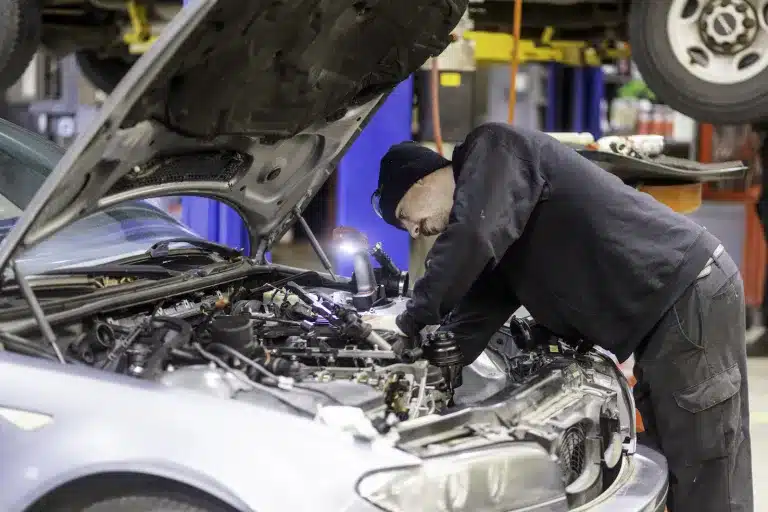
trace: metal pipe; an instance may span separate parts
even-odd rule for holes
[[[353,254],[353,262],[354,274],[356,285],[357,294],[368,294],[376,291],[377,284],[375,275],[367,251],[363,249]]]
[[[299,223],[309,239],[310,243],[321,262],[324,267],[332,277],[333,281],[339,281],[333,271],[333,267],[329,259],[306,221],[301,214],[301,212],[298,207],[294,207],[293,211]]]
[[[381,350],[388,351],[392,351],[392,346],[385,340],[380,335],[373,331],[371,331],[366,340],[376,347]]]

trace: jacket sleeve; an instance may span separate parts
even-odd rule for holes
[[[466,296],[460,301],[458,305],[444,320],[438,331],[449,331],[453,333],[461,351],[464,365],[468,365],[478,358],[493,339],[494,335],[521,305],[513,291],[508,289],[505,282],[501,281],[491,272],[486,272],[472,287]]]
[[[494,127],[481,127],[467,139],[468,146],[456,186],[453,209],[446,230],[439,235],[427,257],[426,272],[416,284],[406,310],[398,319],[398,325],[405,334],[413,336],[425,326],[441,323],[441,312],[452,310],[465,295],[486,267],[496,265],[511,245],[519,238],[544,189],[544,180],[533,161],[519,157]]]

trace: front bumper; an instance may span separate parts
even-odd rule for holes
[[[632,457],[625,459],[625,463],[619,475],[613,485],[597,499],[574,510],[581,512],[664,512],[668,489],[668,468],[666,460],[663,455],[646,446],[638,445],[637,451]]]

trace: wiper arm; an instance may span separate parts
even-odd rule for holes
[[[122,278],[126,277],[138,279],[165,279],[180,276],[183,272],[167,269],[163,267],[154,265],[143,265],[113,264],[109,264],[70,268],[54,269],[29,276],[25,276],[31,289],[42,289],[75,288],[80,287],[95,288],[95,278]],[[6,295],[21,292],[21,286],[18,277],[6,279],[0,291],[0,295]]]
[[[160,257],[168,255],[170,250],[170,245],[176,243],[182,243],[190,245],[197,248],[209,251],[214,252],[228,259],[239,257],[243,254],[241,250],[236,249],[220,244],[193,237],[176,237],[158,242],[152,245],[147,252],[150,257]]]

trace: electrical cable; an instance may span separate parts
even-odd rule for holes
[[[286,277],[270,283],[265,285],[264,285],[248,290],[252,294],[268,291],[273,289],[278,288],[287,283],[293,281],[297,281],[303,278],[311,276],[319,276],[318,272],[314,271],[307,271],[295,275]]]
[[[261,365],[253,361],[242,354],[238,351],[224,344],[218,343],[212,343],[207,346],[211,349],[217,349],[237,359],[241,362],[253,368],[266,377],[277,381],[279,377]]]
[[[224,370],[231,373],[237,379],[252,388],[265,392],[280,402],[298,413],[311,418],[312,414],[291,402],[284,397],[278,392],[268,386],[256,382],[244,376],[240,373],[235,371],[221,359],[207,351],[198,343],[193,343],[193,347],[205,358],[214,363]]]
[[[276,381],[276,382],[280,380],[279,376],[271,372],[261,365],[250,359],[238,351],[226,345],[218,343],[213,343],[208,347],[218,349],[237,359],[241,362],[256,370],[265,376]],[[321,390],[294,383],[293,387],[300,390],[320,395],[338,405],[342,403],[335,397]]]
[[[512,56],[510,70],[510,83],[508,109],[508,123],[513,124],[515,117],[517,98],[517,78],[519,66],[520,52],[519,48],[521,37],[522,7],[522,0],[515,0],[514,6],[513,29]]]
[[[431,61],[430,80],[430,90],[431,112],[433,131],[433,136],[437,151],[442,156],[444,153],[441,126],[439,98],[439,83],[440,75],[439,70],[438,57],[432,57]]]
[[[312,388],[305,385],[299,384],[294,383],[293,387],[302,391],[316,394],[321,396],[327,399],[336,405],[344,405],[339,399],[328,393],[319,389]]]
[[[426,389],[426,385],[427,377],[428,373],[426,369],[425,369],[419,383],[419,389],[415,405],[413,409],[413,418],[418,418],[420,414],[420,410],[424,401]]]

